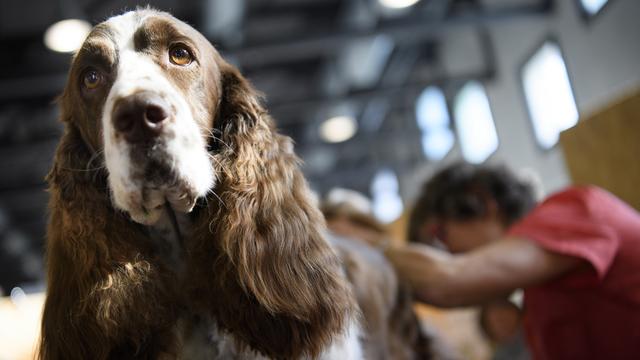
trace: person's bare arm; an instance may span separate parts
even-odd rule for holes
[[[517,288],[522,288],[537,284],[561,275],[579,266],[583,261],[577,258],[549,252],[531,241],[517,238],[506,238],[463,255],[453,255],[427,246],[413,244],[403,248],[387,249],[386,254],[395,267],[399,277],[410,284],[419,300],[439,306],[452,307],[479,304],[507,294]]]

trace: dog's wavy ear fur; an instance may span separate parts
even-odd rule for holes
[[[101,159],[94,155],[80,129],[84,120],[73,100],[71,84],[60,98],[61,116],[66,128],[59,144],[47,179],[50,196],[47,236],[47,296],[45,301],[38,352],[38,359],[95,359],[120,358],[119,354],[136,353],[155,357],[173,345],[172,336],[169,332],[173,311],[170,302],[171,296],[163,285],[169,281],[152,258],[151,244],[141,228],[129,220],[126,215],[112,208],[105,173],[101,168]]]
[[[258,94],[236,68],[223,62],[221,66],[221,99],[216,120],[212,162],[216,170],[217,183],[196,221],[195,245],[191,249],[194,283],[209,282],[208,296],[194,294],[192,298],[201,298],[203,306],[211,310],[220,327],[233,335],[240,345],[246,345],[272,358],[297,358],[301,356],[316,356],[337,337],[342,335],[355,314],[355,306],[336,254],[323,237],[324,221],[312,198],[302,173],[290,139],[277,133],[272,120],[261,104]]]

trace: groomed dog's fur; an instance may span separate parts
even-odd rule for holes
[[[51,198],[47,248],[48,284],[39,349],[40,359],[149,359],[182,357],[199,336],[196,331],[211,324],[233,343],[234,351],[252,352],[273,358],[293,358],[335,356],[340,359],[359,357],[359,350],[349,346],[356,334],[356,307],[336,254],[323,237],[323,218],[311,200],[289,138],[279,135],[251,85],[198,32],[166,13],[145,9],[115,17],[95,27],[73,60],[66,88],[60,99],[61,117],[65,127],[48,179]],[[209,356],[225,357],[222,350],[213,346]],[[206,333],[204,343],[211,345],[213,333]]]
[[[405,360],[454,359],[435,337],[421,324],[413,307],[413,298],[409,289],[399,281],[392,266],[380,252],[361,241],[354,239],[332,236],[332,242],[339,253],[362,314],[362,345],[364,357],[369,360]]]

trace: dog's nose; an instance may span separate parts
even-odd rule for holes
[[[115,130],[124,136],[126,140],[132,143],[137,143],[151,140],[159,135],[162,131],[163,124],[168,117],[168,105],[160,96],[151,92],[140,92],[117,100],[114,106],[112,115],[113,123]]]

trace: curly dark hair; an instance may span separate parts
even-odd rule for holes
[[[505,166],[496,166],[474,165],[466,163],[456,163],[441,170],[425,183],[412,211],[409,221],[408,237],[411,242],[419,241],[419,231],[422,224],[427,220],[433,218],[459,220],[469,220],[479,218],[487,213],[488,200],[494,200],[498,207],[499,214],[505,225],[509,226],[522,217],[534,207],[536,201],[533,186],[526,182],[519,179]]]

